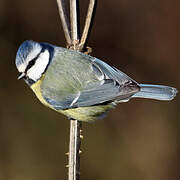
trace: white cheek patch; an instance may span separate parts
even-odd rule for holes
[[[34,65],[27,71],[27,76],[31,79],[35,81],[38,81],[36,80],[40,79],[41,76],[44,72],[49,62],[49,58],[50,56],[48,50],[45,50],[44,52],[40,54]]]

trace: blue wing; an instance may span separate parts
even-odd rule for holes
[[[43,84],[43,95],[47,102],[51,104],[55,109],[67,109],[72,108],[90,106],[110,102],[114,102],[123,100],[127,100],[134,94],[140,90],[138,84],[122,72],[112,67],[100,60],[96,58],[72,51],[68,51],[66,56],[67,61],[63,63],[63,65],[59,66],[61,59],[59,56],[58,60],[59,62],[49,71],[50,68],[48,68],[49,73],[53,74],[53,71],[61,71],[61,74],[56,73],[56,77],[51,77],[56,79],[47,82],[47,78],[45,77]],[[53,83],[58,84],[58,79],[61,83],[55,88]],[[72,52],[74,54],[69,54]],[[65,56],[63,54],[63,59]],[[71,91],[68,90],[71,89]]]

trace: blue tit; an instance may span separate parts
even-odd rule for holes
[[[140,84],[135,81],[119,70],[94,57],[87,55],[83,53],[56,46],[46,43],[40,43],[30,40],[29,40],[22,43],[19,48],[16,57],[16,66],[20,74],[19,79],[23,79],[30,87],[41,102],[46,106],[71,118],[81,121],[93,121],[102,117],[106,112],[114,107],[121,102],[126,102],[133,98],[147,98],[159,100],[172,100],[176,95],[177,91],[175,88],[161,85]]]

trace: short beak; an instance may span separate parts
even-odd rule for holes
[[[18,80],[19,80],[25,77],[26,76],[25,73],[21,73],[18,78]]]

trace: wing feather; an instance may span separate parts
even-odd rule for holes
[[[140,90],[138,84],[122,72],[110,66],[102,61],[98,59],[75,51],[66,50],[56,56],[56,60],[52,61],[46,73],[42,86],[42,93],[47,102],[54,106],[54,108],[59,109],[64,109],[80,107],[90,106],[107,102],[111,102],[115,101],[126,100],[134,94]]]

